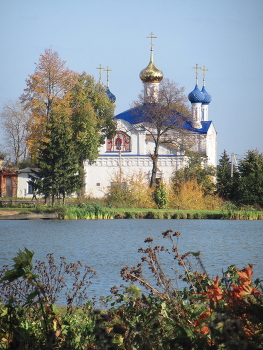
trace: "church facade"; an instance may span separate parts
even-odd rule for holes
[[[146,181],[150,181],[152,170],[152,160],[150,155],[153,154],[154,146],[154,142],[149,134],[142,124],[135,112],[136,112],[134,107],[115,116],[117,131],[114,139],[105,139],[105,143],[100,147],[100,154],[97,160],[92,164],[85,162],[85,195],[97,198],[103,197],[107,193],[109,188],[116,180],[119,172],[124,179],[136,173],[143,173]],[[201,91],[198,86],[197,72],[195,89],[187,96],[192,106],[192,118],[184,123],[183,127],[188,133],[192,139],[191,146],[191,150],[206,157],[208,165],[216,166],[217,144],[217,136],[216,131],[212,122],[208,120],[208,111],[211,100],[210,94],[206,91],[204,79]],[[178,170],[186,165],[188,160],[184,149],[163,144],[160,146],[158,160],[157,178],[168,183],[172,175],[173,171]],[[150,62],[146,68],[140,72],[140,78],[144,86],[144,96],[146,99],[149,93],[158,95],[159,85],[163,77],[162,71],[156,67],[153,61],[153,51],[151,46]],[[115,97],[109,92],[109,96],[115,100]],[[196,64],[196,73],[199,68]]]

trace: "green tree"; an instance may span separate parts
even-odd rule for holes
[[[232,178],[231,175],[231,162],[229,157],[225,149],[219,160],[219,164],[217,167],[217,177],[216,190],[219,196],[225,200],[229,200],[233,199],[233,195],[234,185],[236,177],[236,170],[234,171],[233,176]]]
[[[263,208],[263,153],[260,154],[258,150],[249,150],[246,154],[244,159],[240,160],[238,167],[239,175],[239,180],[237,185],[236,198],[240,203],[248,205],[254,205],[256,204]]]
[[[81,173],[84,175],[84,161],[87,160],[91,163],[99,156],[99,146],[103,144],[106,137],[111,138],[114,136],[116,128],[115,124],[113,120],[114,114],[114,105],[107,95],[106,90],[101,84],[97,83],[93,77],[84,72],[78,75],[77,81],[73,88],[69,93],[69,97],[71,112],[71,125],[74,141],[74,149],[78,158]],[[84,194],[84,184],[82,185],[82,194]]]
[[[113,121],[114,113],[114,105],[107,95],[106,88],[95,82],[94,78],[86,73],[78,74],[66,68],[65,61],[61,60],[57,52],[48,49],[41,55],[34,74],[29,76],[26,82],[27,86],[24,94],[20,97],[30,112],[30,120],[27,125],[29,132],[28,142],[27,143],[33,158],[38,157],[38,152],[43,152],[41,142],[44,141],[45,129],[50,124],[54,123],[54,118],[60,119],[60,115],[67,114],[67,119],[68,127],[72,133],[71,146],[79,162],[81,175],[84,179],[84,160],[92,162],[99,156],[99,146],[104,142],[105,136],[112,137],[115,132],[115,125]],[[51,127],[54,132],[54,124]]]
[[[104,143],[105,137],[112,138],[115,132],[115,124],[113,120],[114,114],[114,105],[106,94],[106,89],[96,82],[94,78],[86,73],[84,72],[78,75],[77,81],[69,94],[71,113],[71,118],[72,130],[74,135],[75,145],[75,152],[78,153],[81,166],[85,159],[92,163],[99,155],[98,147]]]
[[[160,183],[155,185],[154,191],[153,194],[154,200],[159,209],[165,209],[167,206],[169,201],[168,198],[168,192],[166,186],[163,182]]]
[[[32,176],[30,182],[34,189],[45,195],[45,198],[51,196],[53,205],[56,196],[62,195],[63,201],[64,202],[66,193],[78,191],[81,187],[82,181],[82,176],[79,171],[78,158],[74,148],[74,143],[73,134],[70,127],[70,122],[67,114],[61,115],[61,111],[57,112],[57,113],[53,111],[50,115],[50,121],[46,128],[43,139],[40,144],[40,149],[37,158],[37,163],[38,171],[33,171],[34,175]]]

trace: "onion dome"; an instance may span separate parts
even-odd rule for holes
[[[201,91],[203,94],[204,99],[203,99],[202,103],[205,104],[209,104],[211,102],[212,98],[212,96],[206,91],[205,86],[203,86]]]
[[[146,68],[141,71],[139,76],[143,83],[150,83],[148,82],[154,83],[158,83],[162,81],[163,77],[163,72],[159,69],[157,68],[153,62],[153,52],[151,48],[151,51],[150,62]]]
[[[204,97],[203,93],[200,90],[198,86],[199,85],[196,85],[194,90],[190,93],[189,92],[188,98],[191,103],[203,103]]]
[[[106,93],[111,101],[114,103],[115,103],[116,99],[115,95],[111,93],[111,92],[107,86]]]

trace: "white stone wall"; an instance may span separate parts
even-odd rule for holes
[[[117,120],[117,130],[127,133],[131,138],[131,152],[106,152],[106,141],[100,150],[100,157],[96,160],[94,164],[90,165],[86,161],[85,166],[85,182],[86,184],[85,193],[96,198],[103,197],[107,192],[112,182],[116,182],[117,176],[121,168],[124,183],[126,178],[136,173],[143,172],[147,180],[150,181],[152,166],[152,162],[150,156],[153,152],[155,146],[154,141],[148,138],[145,131],[122,120]],[[158,170],[157,176],[168,182],[174,170],[178,170],[187,164],[187,157],[182,154],[175,148],[170,148],[162,144],[159,149]],[[192,139],[191,148],[194,151],[207,156],[208,164],[216,167],[216,132],[212,123],[207,134],[194,133],[191,135]]]
[[[143,172],[147,181],[150,181],[152,166],[152,162],[150,156],[127,156],[123,155],[117,156],[100,156],[94,164],[90,165],[86,162],[85,167],[85,180],[86,186],[85,191],[86,195],[98,198],[103,197],[107,192],[111,183],[116,181],[118,175],[121,170],[124,183],[126,178],[136,173]],[[169,182],[171,176],[174,170],[177,170],[184,166],[186,162],[186,156],[165,156],[161,155],[158,160],[158,170],[157,177],[162,178],[165,182]]]

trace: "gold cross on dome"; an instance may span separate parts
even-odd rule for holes
[[[207,67],[206,66],[202,66],[204,67],[200,69],[203,71],[203,80],[205,80],[206,72],[207,71],[209,70],[205,68]]]
[[[151,40],[150,44],[152,48],[153,45],[154,46],[152,39],[154,38],[158,38],[156,37],[155,37],[153,33],[150,33],[150,36],[146,38],[150,38]]]
[[[109,87],[109,71],[113,71],[110,69],[109,68],[107,65],[106,69],[103,70],[107,72],[107,87]]]
[[[102,80],[102,70],[104,69],[100,63],[99,68],[95,68],[100,70],[100,74],[99,72],[100,76],[100,79],[99,80],[101,84]]]
[[[196,84],[198,84],[198,69],[203,69],[197,65],[199,64],[196,64],[196,66],[192,68],[196,70]]]

